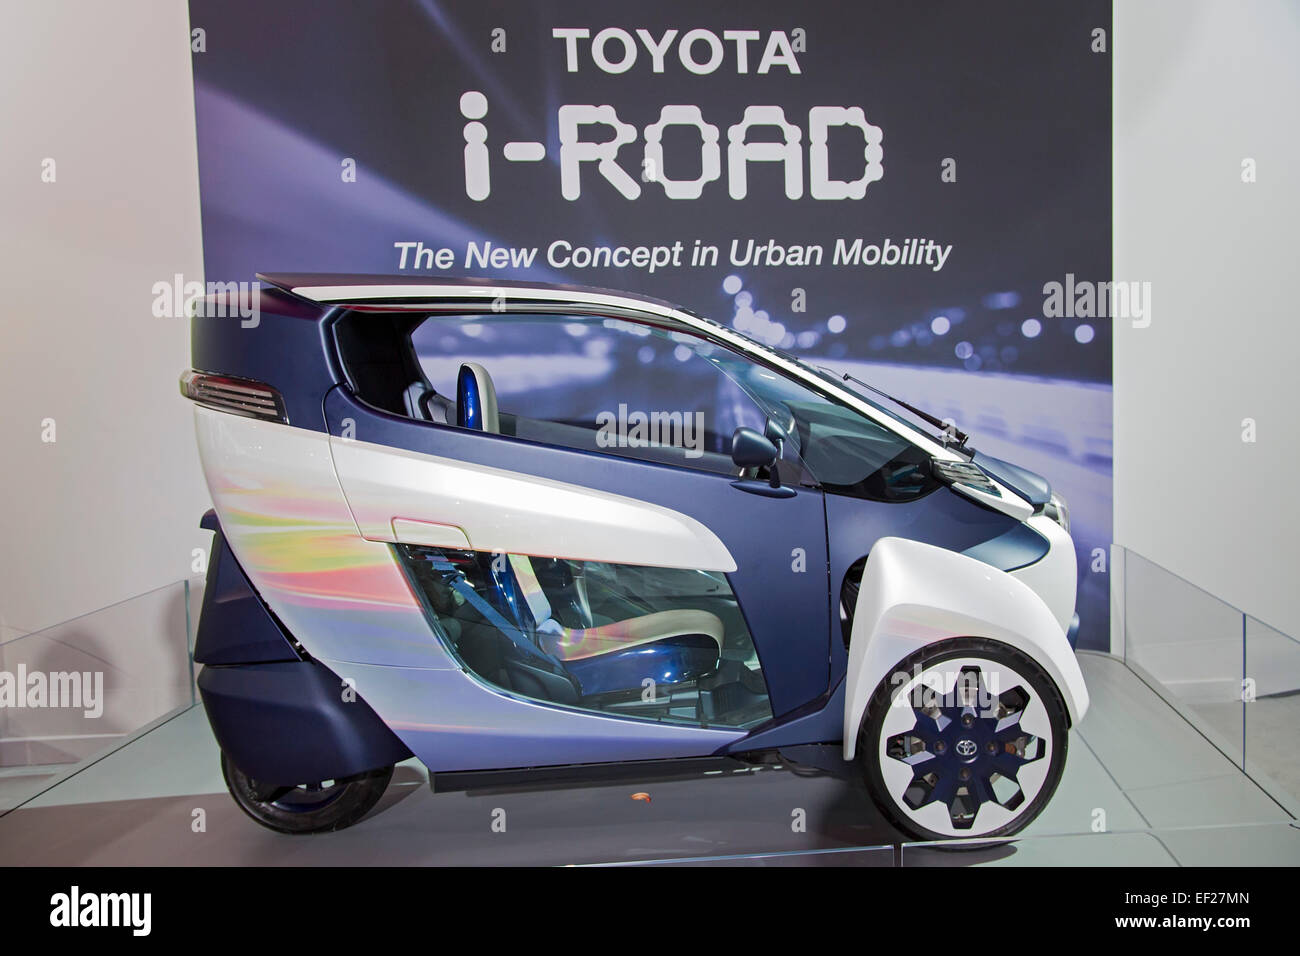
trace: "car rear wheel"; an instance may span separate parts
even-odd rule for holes
[[[906,658],[876,689],[863,722],[857,747],[871,797],[896,828],[915,840],[939,840],[1006,837],[1023,829],[1048,803],[1062,776],[1067,750],[1068,717],[1062,697],[1051,678],[1027,654],[995,641],[962,637],[929,646]]]
[[[294,834],[320,833],[343,829],[359,821],[381,799],[395,768],[390,766],[335,780],[318,781],[291,786],[268,785],[255,780],[237,768],[223,751],[221,759],[223,775],[232,797],[241,809],[260,824],[278,832]]]

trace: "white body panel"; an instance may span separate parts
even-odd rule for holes
[[[459,531],[472,550],[660,567],[688,567],[723,572],[735,571],[736,563],[723,543],[710,529],[688,515],[654,504],[582,486],[356,440],[333,437],[329,440],[338,477],[362,537],[377,542],[428,543],[430,532],[459,541]]]
[[[334,473],[326,434],[195,406],[194,413],[200,457],[226,543],[263,600],[314,657],[406,667],[457,668],[433,634],[388,545],[361,538]],[[364,620],[364,640],[358,640],[359,620]]]
[[[1026,523],[1049,540],[1049,551],[1038,562],[1011,572],[1012,576],[1029,585],[1047,605],[1062,628],[1068,631],[1075,611],[1077,592],[1077,561],[1072,538],[1056,521],[1044,515],[1038,515],[1028,519]]]
[[[855,755],[859,729],[872,694],[904,658],[922,647],[952,637],[979,637],[998,641],[1024,651],[1042,666],[1060,689],[1073,723],[1084,717],[1089,698],[1077,660],[1055,615],[1039,595],[1020,579],[968,556],[906,539],[887,537],[876,542],[867,561],[854,614],[846,682],[843,753],[846,760]]]

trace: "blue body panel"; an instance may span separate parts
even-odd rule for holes
[[[317,431],[325,430],[320,406],[325,394],[335,384],[336,374],[331,368],[323,318],[332,311],[329,307],[314,305],[277,289],[262,289],[256,326],[243,327],[240,316],[218,317],[197,316],[191,319],[191,364],[196,370],[264,382],[279,391],[284,400],[290,425]]]
[[[341,679],[318,661],[286,662],[204,667],[197,680],[204,707],[217,742],[238,768],[263,784],[290,785],[334,779],[391,765],[412,755],[408,749],[361,698],[344,702]]]
[[[733,753],[804,744],[835,743],[842,739],[845,681],[841,678],[831,691],[791,713],[752,730],[749,735],[724,748],[721,752]]]
[[[1018,521],[1014,526],[1002,535],[987,540],[964,550],[965,554],[992,566],[1008,572],[1029,566],[1044,557],[1050,549],[1050,541],[1029,525]]]
[[[253,589],[241,567],[226,544],[214,511],[209,510],[200,525],[215,532],[194,649],[194,662],[202,664],[240,664],[257,662],[296,661],[299,657],[277,623]]]

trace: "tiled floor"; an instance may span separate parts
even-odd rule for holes
[[[1117,865],[1300,864],[1300,832],[1288,814],[1119,662],[1101,655],[1081,654],[1094,706],[1072,735],[1066,774],[1051,805],[1020,839],[1009,845],[956,852],[931,846],[890,847],[895,838],[856,783],[765,769],[641,785],[624,784],[508,793],[432,793],[422,766],[412,761],[400,766],[388,793],[368,819],[348,831],[312,837],[286,837],[261,829],[242,815],[224,791],[213,740],[200,708],[187,711],[0,819],[0,865],[536,864],[666,862],[766,865]],[[629,799],[636,789],[650,792],[650,802]],[[505,831],[493,829],[504,810]]]

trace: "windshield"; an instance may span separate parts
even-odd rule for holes
[[[728,334],[741,336],[757,350],[775,355],[824,381],[846,388],[850,383],[854,386],[851,390],[861,400],[903,426],[923,434],[935,441],[948,447],[954,440],[955,435],[938,433],[931,430],[934,425],[919,418],[905,417],[872,397],[863,390],[864,384],[869,389],[874,388],[866,383],[856,382],[839,372],[824,366],[810,364],[807,360],[780,348],[762,343],[743,333],[735,331],[707,317],[687,311],[690,316]],[[909,408],[899,399],[881,392],[880,396],[904,409],[911,416],[916,412]]]
[[[828,491],[887,501],[912,500],[938,486],[928,469],[929,456],[893,431],[862,414],[806,386],[729,351],[713,349],[706,357],[757,403],[769,419],[783,430],[797,455],[820,484]]]
[[[824,381],[832,383],[842,388],[853,385],[852,391],[858,398],[889,418],[946,446],[955,440],[953,435],[936,433],[931,430],[933,425],[919,417],[905,417],[869,395],[862,387],[868,383],[854,382],[844,374],[823,366],[811,364],[802,358],[779,348],[761,343],[741,333],[732,333],[741,335],[759,349],[775,355]],[[898,399],[879,391],[880,396],[904,409],[910,416],[916,413]],[[698,316],[693,316],[721,328],[715,321]]]

